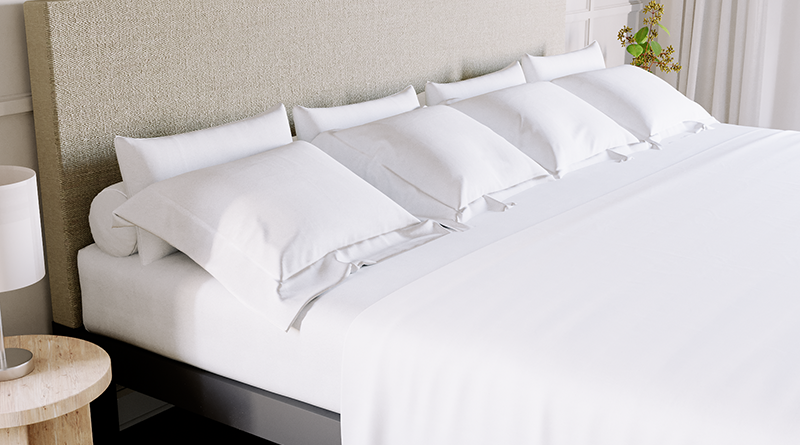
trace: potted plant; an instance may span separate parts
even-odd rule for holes
[[[673,61],[674,48],[670,45],[664,49],[657,41],[659,28],[669,35],[668,29],[660,23],[664,10],[663,5],[651,0],[643,9],[644,18],[643,22],[644,26],[634,34],[632,28],[625,26],[619,31],[617,38],[633,57],[631,64],[652,72],[657,66],[662,72],[680,71],[682,67]]]

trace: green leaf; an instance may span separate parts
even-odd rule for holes
[[[644,52],[644,48],[639,44],[631,44],[626,48],[627,50],[634,58],[639,56],[640,55]]]
[[[661,53],[662,52],[662,48],[660,44],[656,41],[652,41],[651,43],[650,41],[651,48],[653,52],[654,56],[658,57]]]
[[[634,38],[637,43],[642,44],[645,42],[649,32],[649,28],[647,27],[642,27],[636,34]]]
[[[659,27],[664,30],[667,34],[669,37],[670,33],[669,30],[664,26],[660,23],[658,23]]]

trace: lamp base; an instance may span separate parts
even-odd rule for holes
[[[13,348],[7,348],[5,349],[7,360],[7,367],[0,369],[0,382],[5,381],[12,380],[23,377],[34,370],[33,354],[29,351],[25,349]]]

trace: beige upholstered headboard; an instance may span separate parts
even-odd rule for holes
[[[410,83],[421,93],[427,80],[442,82],[468,78],[501,68],[527,52],[535,55],[563,53],[564,44],[565,0],[53,0],[26,2],[25,13],[54,321],[74,328],[82,325],[76,251],[92,242],[87,217],[92,198],[104,187],[121,180],[113,148],[113,135],[145,137],[185,132],[254,115],[281,101],[290,109],[293,105],[330,106],[356,102],[394,93]]]

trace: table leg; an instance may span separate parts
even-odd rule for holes
[[[7,428],[0,430],[0,445],[28,445],[28,426],[22,426],[18,427]]]
[[[92,437],[90,412],[89,405],[85,406],[67,414],[47,421],[28,426],[28,444],[35,445],[91,445],[93,442]]]

